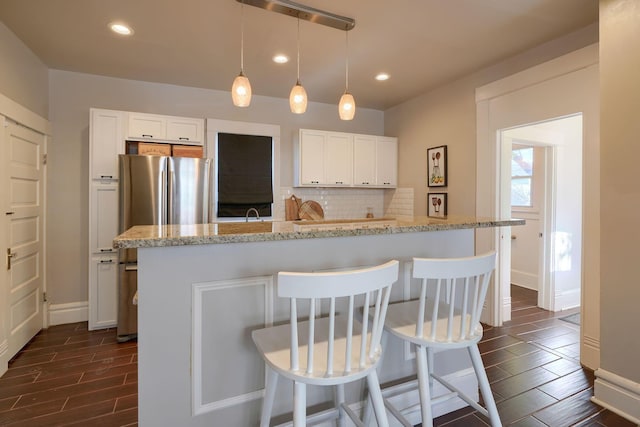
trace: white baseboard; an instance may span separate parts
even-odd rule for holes
[[[88,321],[88,301],[80,301],[82,302],[77,302],[61,304],[50,304],[48,310],[48,326]]]
[[[580,307],[580,289],[571,289],[573,290],[558,292],[555,296],[555,303],[554,307],[556,312],[573,308]]]
[[[8,369],[8,363],[9,359],[8,350],[8,342],[5,338],[0,344],[0,378]]]
[[[580,361],[582,365],[594,371],[600,368],[600,341],[584,333],[582,337],[582,341],[580,351]]]
[[[518,286],[528,289],[532,290],[537,291],[538,283],[538,275],[513,269],[511,271],[511,283]]]
[[[608,409],[636,424],[640,424],[640,384],[602,369],[595,370],[596,379],[594,385],[594,395],[591,400],[595,403]]]

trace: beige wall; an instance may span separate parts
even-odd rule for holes
[[[508,60],[482,70],[417,97],[412,100],[385,111],[385,133],[399,137],[399,187],[413,187],[415,194],[415,214],[426,214],[426,195],[428,191],[426,172],[426,149],[435,146],[448,145],[448,187],[443,190],[449,192],[448,203],[448,214],[475,215],[476,163],[476,111],[475,88],[591,44],[596,43],[598,39],[596,24],[518,55]]]
[[[640,81],[638,77],[640,68],[640,2],[624,0],[600,1],[600,79],[601,101],[601,252],[601,369],[640,384],[640,365],[637,360],[640,353],[640,335],[637,330],[640,295],[640,265],[638,261],[640,236],[640,190],[637,173],[640,154]]]
[[[87,301],[88,249],[88,176],[89,108],[92,107],[183,116],[222,119],[281,125],[281,186],[291,186],[293,181],[292,135],[298,127],[384,135],[382,111],[359,108],[353,121],[345,122],[338,119],[337,105],[310,103],[305,115],[294,115],[289,110],[288,99],[253,96],[251,107],[243,109],[233,107],[229,93],[225,92],[103,77],[92,75],[52,70],[50,75],[50,119],[53,124],[53,139],[49,149],[48,173],[49,187],[47,265],[48,300],[53,304]]]
[[[48,68],[0,21],[0,93],[44,118],[48,118],[49,97],[48,92]]]

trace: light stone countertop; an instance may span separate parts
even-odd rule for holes
[[[449,216],[444,219],[421,216],[413,217],[379,218],[368,221],[361,219],[348,219],[317,221],[276,221],[222,222],[207,224],[147,226],[135,226],[115,238],[113,242],[113,248],[137,248],[237,243],[340,237],[404,233],[424,232],[491,227],[525,225],[525,219],[511,219],[501,220],[486,218],[455,216]],[[307,230],[295,231],[299,225],[304,225]],[[347,228],[335,229],[344,224]],[[318,228],[307,226],[317,224]],[[367,229],[365,224],[371,224]]]

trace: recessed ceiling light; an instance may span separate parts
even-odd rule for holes
[[[386,73],[380,73],[375,76],[375,78],[376,80],[381,81],[385,81],[389,79],[390,77],[390,75]]]
[[[283,64],[288,62],[289,60],[289,59],[286,55],[282,54],[278,54],[273,57],[273,61],[279,64]]]
[[[133,31],[130,27],[123,23],[119,22],[116,22],[109,24],[109,28],[114,32],[121,35],[132,35]]]

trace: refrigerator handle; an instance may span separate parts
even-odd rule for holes
[[[176,191],[175,187],[175,172],[172,170],[168,170],[168,190],[166,193],[168,198],[167,205],[168,209],[167,210],[167,217],[165,223],[167,224],[172,223],[172,219],[174,214],[175,192]]]
[[[159,192],[160,196],[160,203],[158,207],[159,211],[159,224],[162,225],[167,224],[168,214],[167,216],[168,197],[166,189],[167,187],[167,173],[164,168],[161,172],[161,186],[160,188],[165,190]]]

